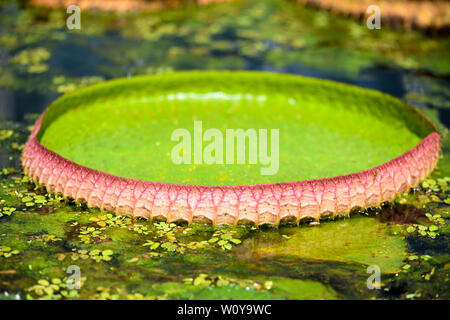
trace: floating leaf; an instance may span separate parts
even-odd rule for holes
[[[322,223],[320,228],[305,227],[297,230],[289,240],[280,242],[266,242],[265,238],[252,238],[248,248],[245,240],[236,254],[252,252],[257,256],[263,256],[286,255],[300,258],[349,262],[355,262],[367,265],[378,265],[385,274],[400,269],[405,258],[406,244],[402,237],[391,234],[390,227],[372,218],[355,217],[348,220]]]

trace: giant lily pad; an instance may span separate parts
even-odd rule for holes
[[[209,219],[217,223],[233,223],[243,219],[259,223],[277,223],[283,218],[315,217],[348,213],[352,208],[376,205],[415,185],[435,167],[439,151],[439,136],[430,122],[415,109],[393,98],[374,91],[331,82],[295,76],[247,72],[187,72],[112,81],[86,88],[64,96],[51,105],[38,123],[24,151],[23,164],[29,174],[50,189],[94,206],[126,214],[152,218],[161,217],[171,220]],[[241,148],[226,129],[242,129],[249,135]],[[180,140],[189,142],[180,149]],[[228,158],[231,149],[235,151],[234,157]],[[262,140],[267,142],[267,150],[263,149]],[[173,134],[181,129],[183,134]]]
[[[322,224],[320,228],[315,227],[298,229],[287,239],[281,241],[274,241],[265,235],[247,240],[239,250],[236,255],[244,254],[248,257],[289,256],[304,259],[345,262],[346,263],[358,263],[366,266],[377,265],[383,273],[391,273],[400,269],[405,258],[406,244],[402,236],[395,234],[395,227],[384,224],[374,219],[362,217]]]

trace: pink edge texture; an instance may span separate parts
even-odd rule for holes
[[[61,194],[78,202],[86,202],[89,207],[95,207],[122,215],[172,221],[202,222],[209,221],[215,224],[235,224],[239,222],[252,222],[257,225],[266,224],[279,224],[281,220],[296,221],[306,218],[319,219],[326,216],[348,215],[352,209],[379,206],[382,202],[394,200],[395,196],[415,186],[429,175],[437,165],[440,149],[440,135],[434,131],[415,147],[396,158],[375,168],[351,174],[329,178],[281,183],[227,186],[209,186],[183,185],[146,181],[119,177],[79,165],[63,157],[41,145],[36,137],[41,125],[42,116],[38,121],[23,151],[22,162],[25,173],[37,183],[46,187],[49,192]]]

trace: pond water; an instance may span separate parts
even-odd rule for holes
[[[264,0],[181,8],[149,13],[122,13],[82,12],[81,30],[68,31],[65,27],[65,10],[22,7],[15,1],[2,2],[0,14],[0,165],[3,169],[0,182],[0,298],[99,299],[179,299],[309,299],[449,299],[449,250],[450,182],[449,139],[446,128],[450,125],[450,86],[449,37],[429,38],[413,31],[368,30],[363,23],[295,5],[287,1]],[[49,195],[29,182],[21,173],[19,157],[21,148],[38,113],[59,95],[93,83],[113,78],[192,69],[259,70],[303,75],[339,81],[379,90],[400,98],[418,107],[436,124],[443,134],[443,154],[437,169],[426,183],[380,208],[355,213],[352,218],[311,225],[306,220],[299,226],[266,227],[258,228],[247,226],[216,228],[198,225],[188,226],[119,218]],[[65,285],[66,271],[73,264],[81,270],[81,290],[68,290]],[[367,267],[374,265],[381,269],[380,290],[367,288]]]

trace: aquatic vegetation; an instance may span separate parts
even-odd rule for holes
[[[50,243],[55,242],[63,240],[62,239],[54,235],[44,234],[43,235],[35,236],[30,236],[29,239],[30,242],[36,241],[37,242]]]
[[[154,257],[161,257],[162,255],[161,251],[172,252],[179,254],[183,254],[187,252],[196,252],[201,249],[221,248],[223,250],[232,250],[232,246],[241,243],[241,240],[236,238],[238,231],[234,230],[220,229],[214,232],[209,239],[200,241],[190,241],[189,236],[181,241],[176,237],[175,230],[180,234],[189,235],[192,229],[178,227],[173,223],[159,222],[161,223],[154,223],[156,230],[156,235],[152,240],[148,240],[141,246],[146,247],[151,251],[148,253]]]
[[[97,293],[90,298],[97,300],[164,300],[167,298],[164,296],[150,296],[144,295],[140,293],[129,293],[125,290],[120,288],[116,288],[104,287],[100,286],[96,288]]]
[[[115,113],[107,112],[112,106],[104,102],[117,97],[104,97],[102,102],[88,108],[64,107],[65,99],[51,106],[55,115],[44,117],[44,125],[40,130],[39,139],[46,147],[80,164],[120,176],[177,183],[187,181],[211,185],[218,184],[216,176],[207,173],[216,170],[224,179],[220,184],[229,184],[288,181],[295,179],[321,178],[365,169],[390,160],[387,153],[395,157],[408,149],[404,145],[412,147],[420,141],[415,133],[414,125],[425,126],[420,129],[430,133],[434,130],[423,123],[419,124],[419,117],[413,122],[402,123],[408,130],[393,130],[366,107],[369,114],[363,118],[349,106],[335,111],[326,101],[325,97],[319,98],[313,96],[315,92],[332,89],[338,96],[341,90],[354,90],[339,86],[335,88],[330,84],[311,82],[306,79],[267,75],[265,82],[257,81],[263,87],[249,97],[241,93],[242,87],[254,83],[261,75],[222,73],[197,73],[187,74],[181,73],[123,81],[129,92],[150,100],[144,103],[134,102],[132,108],[115,100]],[[290,159],[288,150],[296,149],[294,142],[282,137],[281,143],[280,168],[279,174],[260,178],[258,166],[201,166],[193,172],[180,170],[170,159],[171,143],[164,141],[169,139],[173,130],[179,127],[192,127],[192,119],[186,116],[175,120],[173,113],[179,110],[185,110],[189,101],[196,101],[197,106],[188,112],[199,117],[206,117],[204,105],[216,109],[239,102],[239,108],[232,112],[237,115],[247,113],[246,120],[242,119],[235,125],[274,127],[293,133],[304,140],[301,153],[309,156],[298,157],[297,163]],[[203,93],[174,97],[162,87],[160,92],[147,93],[133,88],[135,80],[138,87],[147,82],[156,88],[158,81],[171,81],[173,86],[177,82],[186,91],[212,91],[221,89],[220,80],[225,77],[242,82],[235,88],[229,88],[229,97],[210,97]],[[363,159],[357,154],[351,155],[352,161],[342,159],[333,153],[326,153],[326,144],[331,141],[350,154],[353,147],[368,149],[365,140],[370,144],[371,160]],[[146,168],[136,165],[132,171],[126,169],[121,165],[125,150],[134,150],[133,157],[127,156],[127,161],[142,163],[145,157]],[[399,144],[382,150],[375,150],[375,144],[394,135]],[[357,118],[360,123],[359,135],[348,137],[349,133],[344,124]],[[283,80],[292,87],[277,91],[280,97],[271,94],[270,82],[275,80],[279,84]],[[221,113],[218,109],[209,122],[211,127],[222,128],[225,124]],[[97,145],[100,140],[102,144],[101,151],[91,155],[86,149]],[[273,109],[275,104],[279,109],[270,111],[267,117],[257,115],[261,108]],[[339,117],[343,124],[339,127],[330,125],[331,117]],[[183,79],[195,77],[198,86],[183,84]],[[103,88],[113,86],[115,82],[97,86],[97,94],[101,94]],[[293,113],[300,118],[292,124],[285,122]],[[173,98],[174,110],[170,111],[163,106]],[[92,122],[99,113],[104,115],[102,124]],[[156,129],[140,134],[142,128],[150,125]],[[215,98],[222,102],[219,106],[208,106]],[[206,76],[211,84],[204,88],[201,81]],[[381,99],[380,103],[395,102],[384,97],[374,96]],[[146,156],[157,151],[163,156],[159,158]],[[410,112],[407,107],[398,105],[399,112]],[[303,91],[290,95],[297,84]],[[356,109],[357,99],[349,99],[349,103]],[[226,125],[230,128],[236,120],[228,119]],[[294,164],[300,165],[304,169],[298,174]],[[247,105],[253,98],[258,105],[251,107]],[[159,121],[155,124],[153,112],[157,112]],[[316,108],[320,103],[322,112],[318,114]],[[239,179],[245,171],[247,180]],[[353,93],[365,96],[363,90]],[[104,161],[104,154],[108,154],[108,162]],[[126,128],[126,132],[119,131],[121,127]],[[120,148],[110,149],[120,143]],[[338,134],[340,139],[335,138],[334,131]],[[409,117],[415,118],[414,110]],[[172,123],[165,125],[168,118]],[[65,138],[55,139],[62,134]],[[328,92],[330,99],[335,96]],[[92,132],[88,136],[82,132]],[[373,136],[383,134],[378,139]],[[312,102],[299,102],[308,99]],[[418,134],[423,138],[427,134]],[[276,121],[272,118],[277,114]],[[79,91],[73,98],[83,91]],[[329,158],[335,159],[333,163]]]
[[[20,248],[20,254],[10,256],[2,261],[12,261],[0,267],[0,273],[19,272],[20,277],[29,278],[31,274],[20,274],[32,264],[34,272],[40,270],[49,277],[34,279],[35,285],[21,286],[25,298],[50,299],[119,299],[236,298],[276,299],[280,298],[303,299],[307,298],[332,299],[349,291],[300,277],[300,273],[309,275],[308,264],[320,261],[336,261],[350,267],[353,280],[365,287],[365,269],[361,265],[378,264],[383,272],[383,291],[386,295],[397,290],[385,272],[397,272],[398,276],[392,278],[415,277],[430,284],[431,292],[441,293],[443,288],[435,288],[435,281],[443,277],[442,257],[434,253],[408,252],[402,231],[411,225],[400,226],[377,222],[371,215],[330,222],[322,222],[320,226],[286,227],[266,230],[253,227],[239,227],[215,228],[211,226],[185,226],[164,222],[134,221],[130,218],[78,208],[72,203],[74,213],[58,211],[52,214],[41,215],[31,212],[12,215],[11,220],[0,225],[0,242],[11,248]],[[63,286],[51,294],[47,293],[54,288],[50,279],[57,277],[61,280],[61,267],[70,264],[79,264],[83,276],[89,279],[77,293],[66,293]],[[77,236],[82,227],[91,227],[116,240],[120,229],[127,233],[126,240],[84,244]],[[131,269],[139,277],[128,281],[139,283],[142,276],[152,274],[156,282],[146,288],[139,286],[132,290],[125,283],[121,285],[115,277]],[[32,262],[35,247],[28,247],[28,242],[37,243],[41,242],[51,244],[50,254],[42,263]],[[445,215],[425,212],[421,223],[438,224],[445,230]],[[405,298],[417,298],[413,293],[428,297],[430,292],[413,286],[403,294]],[[295,278],[291,279],[269,275],[276,274],[278,258],[287,266],[278,271]],[[69,249],[61,246],[73,232],[74,237],[70,246],[88,246]],[[441,192],[426,189],[410,193],[415,196]],[[173,267],[187,260],[193,269],[184,270]],[[35,233],[20,240],[13,240],[18,230],[25,233]],[[331,265],[328,270],[341,270],[339,277],[345,276],[346,272],[341,265]],[[137,224],[146,227],[147,234],[137,233],[132,226]],[[232,251],[228,250],[220,240],[225,240],[234,247]],[[261,269],[251,265],[256,261],[261,261]],[[300,265],[304,266],[297,273],[292,265]],[[53,232],[39,234],[42,227]],[[437,202],[426,202],[426,211],[431,206]],[[407,237],[422,237],[417,234],[406,233]],[[38,280],[46,280],[50,285],[39,284]],[[243,274],[240,265],[251,272]],[[362,279],[353,277],[361,271]],[[109,276],[103,273],[106,264]],[[322,270],[313,268],[313,275]],[[20,256],[23,262],[16,260],[15,256]],[[151,252],[158,253],[154,257]],[[431,241],[437,240],[425,237]]]
[[[64,76],[55,76],[52,81],[55,91],[59,93],[66,93],[97,83],[104,81],[103,77],[97,76],[87,77],[83,77],[79,79],[71,79]]]
[[[270,290],[273,285],[273,281],[267,281],[263,283],[257,282],[257,281],[236,279],[220,276],[213,276],[206,274],[200,274],[194,278],[186,278],[182,280],[186,284],[191,284],[195,286],[204,286],[219,287],[233,285],[237,285],[243,288],[252,288],[256,290]]]
[[[103,15],[97,12],[83,12],[83,18],[96,23],[84,23],[82,34],[65,31],[63,10],[38,10],[22,6],[15,8],[13,1],[8,1],[11,11],[0,19],[0,50],[4,58],[0,64],[0,85],[5,93],[6,113],[1,115],[22,123],[0,122],[0,246],[10,248],[5,257],[0,253],[0,299],[449,299],[450,258],[449,253],[450,184],[449,137],[445,124],[448,95],[448,37],[427,37],[415,32],[399,32],[383,27],[383,32],[372,32],[358,22],[281,1],[240,1],[238,5],[221,4],[188,10],[178,9],[150,13],[136,12]],[[442,136],[442,150],[438,166],[431,176],[409,192],[400,194],[392,203],[362,211],[352,211],[352,219],[287,224],[277,228],[264,226],[218,227],[202,225],[195,221],[188,226],[180,222],[153,222],[101,212],[61,196],[50,195],[22,174],[19,160],[21,148],[39,115],[21,117],[26,114],[39,112],[58,95],[107,79],[145,74],[164,74],[187,69],[251,69],[304,74],[375,88],[394,95],[418,106],[434,122]],[[82,289],[72,293],[66,287],[66,268],[71,265],[79,265],[83,280]],[[367,290],[368,263],[381,263],[381,290]],[[333,252],[322,249],[329,241],[317,235],[321,231],[338,239],[341,246]],[[45,48],[51,57],[35,62],[28,54],[37,48]],[[304,248],[300,239],[310,235],[320,241]],[[57,290],[52,285],[56,277],[64,285]],[[382,238],[370,244],[373,234]],[[9,105],[8,93],[12,94],[14,103]],[[139,118],[146,113],[137,112],[132,117]],[[369,128],[371,123],[362,123],[360,127]],[[387,160],[394,154],[383,153]],[[222,175],[224,184],[230,176]],[[367,232],[358,235],[359,228]]]
[[[436,165],[441,138],[432,124],[412,107],[377,92],[307,78],[265,73],[230,72],[185,72],[107,82],[66,95],[51,105],[39,121],[24,150],[22,160],[25,172],[48,189],[89,205],[125,215],[172,221],[183,220],[189,223],[196,219],[206,219],[216,224],[230,224],[248,221],[258,224],[279,224],[282,219],[320,218],[326,215],[347,215],[353,208],[375,206],[414,186],[428,175]],[[180,127],[187,127],[194,117],[206,118],[212,128],[275,127],[283,134],[278,145],[271,137],[270,148],[277,144],[277,171],[271,175],[261,175],[259,166],[243,165],[226,166],[221,163],[199,163],[184,171],[172,158],[170,138],[173,131]],[[358,96],[371,102],[360,107]],[[225,116],[221,111],[225,105],[231,108]],[[227,205],[236,198],[239,206]],[[150,87],[155,91],[149,92],[139,89]],[[421,163],[413,162],[412,158],[421,158]],[[188,182],[206,187],[182,184]],[[328,105],[332,99],[337,107]],[[149,181],[162,181],[170,185]],[[349,194],[343,198],[336,194]],[[169,100],[172,108],[166,107]],[[109,112],[113,105],[115,112]]]
[[[17,177],[12,177],[14,183],[8,183],[2,186],[4,193],[15,196],[15,200],[5,207],[6,200],[4,199],[0,200],[0,218],[3,216],[9,216],[18,210],[28,210],[37,209],[44,210],[49,206],[60,203],[62,200],[62,196],[46,193],[42,194],[37,190],[31,192],[28,188],[24,188],[23,183],[28,183],[29,181],[28,177],[24,176]],[[17,171],[4,168],[3,171],[4,175],[15,173]]]
[[[18,250],[14,250],[9,247],[5,246],[0,246],[0,258],[8,258],[14,255],[16,255],[20,253],[20,251]]]
[[[16,212],[16,208],[12,207],[2,207],[0,213],[0,219],[3,216],[10,216],[15,210]]]
[[[274,244],[271,238],[266,239],[264,234],[245,241],[236,253],[239,256],[258,258],[277,255],[288,255],[301,258],[348,262],[355,262],[365,265],[378,265],[384,272],[391,273],[399,270],[406,255],[406,248],[405,243],[399,233],[400,229],[381,226],[379,222],[371,219],[366,219],[359,217],[354,217],[352,222],[346,220],[321,223],[320,228],[313,227],[303,228],[291,235],[289,239],[278,241]]]
[[[49,51],[45,48],[37,48],[31,49],[21,51],[21,52],[11,59],[11,63],[17,64],[23,67],[27,72],[32,73],[41,73],[46,72],[49,68],[45,61],[49,59],[51,55]]]
[[[230,230],[217,230],[213,235],[208,241],[208,243],[212,244],[219,247],[223,250],[231,250],[233,245],[236,244],[240,244],[242,240],[233,237],[237,232],[238,231]]]
[[[38,280],[36,284],[28,288],[27,291],[29,292],[26,296],[27,300],[39,299],[40,300],[58,300],[63,298],[68,299],[77,297],[78,291],[73,289],[71,290],[67,288],[67,278],[59,279],[61,278],[52,278],[51,280],[43,279]],[[85,279],[82,279],[81,283],[83,283]]]
[[[149,254],[155,257],[157,257],[161,256],[161,253],[155,252],[153,251],[159,248],[164,249],[168,252],[175,252],[181,254],[185,252],[184,244],[169,241],[165,242],[155,242],[151,240],[147,240],[143,245],[144,247],[148,246],[150,250],[153,250]]]
[[[12,130],[0,130],[0,141],[8,139],[14,134],[14,131]]]
[[[427,226],[429,227],[421,225],[413,224],[407,228],[407,232],[412,233],[416,231],[422,236],[430,236],[431,238],[435,238],[438,234],[439,227],[435,225]]]
[[[73,261],[77,261],[79,259],[84,259],[82,260],[91,259],[97,262],[104,261],[109,261],[112,259],[113,251],[108,249],[103,251],[101,250],[95,249],[90,251],[86,250],[79,250],[72,252],[71,258]]]
[[[433,179],[427,179],[423,182],[422,182],[421,186],[426,189],[431,189],[431,190],[436,192],[440,191],[444,191],[444,192],[450,189],[450,179],[449,177],[446,177],[442,178],[438,178],[437,180]]]
[[[430,213],[426,213],[426,216],[431,224],[427,225],[412,224],[406,228],[408,233],[413,233],[417,232],[420,236],[428,236],[432,238],[434,238],[439,235],[439,227],[443,225],[445,223],[443,218],[439,214],[431,215]]]
[[[241,1],[202,7],[159,10],[152,12],[135,12],[102,14],[97,12],[84,12],[87,21],[96,21],[84,25],[82,33],[75,34],[64,28],[64,12],[60,10],[47,10],[31,8],[11,12],[12,17],[1,21],[4,32],[0,36],[0,42],[10,53],[9,59],[13,59],[18,50],[44,48],[51,53],[51,62],[55,67],[43,73],[44,77],[35,78],[21,73],[23,66],[16,70],[17,63],[11,63],[1,70],[0,84],[29,91],[33,90],[39,93],[72,90],[73,84],[91,77],[113,78],[141,74],[151,74],[158,70],[227,69],[276,69],[287,72],[319,70],[318,76],[325,74],[333,78],[339,73],[347,81],[376,82],[378,77],[373,69],[381,65],[396,68],[400,67],[410,70],[425,70],[440,75],[448,75],[450,67],[447,57],[448,37],[427,37],[417,32],[404,32],[383,28],[383,32],[373,32],[360,22],[304,7],[289,1],[264,0],[260,1]],[[67,79],[60,86],[53,83],[54,79],[63,76]],[[68,57],[67,52],[81,53]]]
[[[101,241],[106,239],[105,235],[101,234],[102,229],[97,229],[93,227],[86,227],[84,226],[80,228],[79,233],[80,233],[78,237],[79,237],[80,241],[86,244],[88,244],[94,242],[101,242]]]

